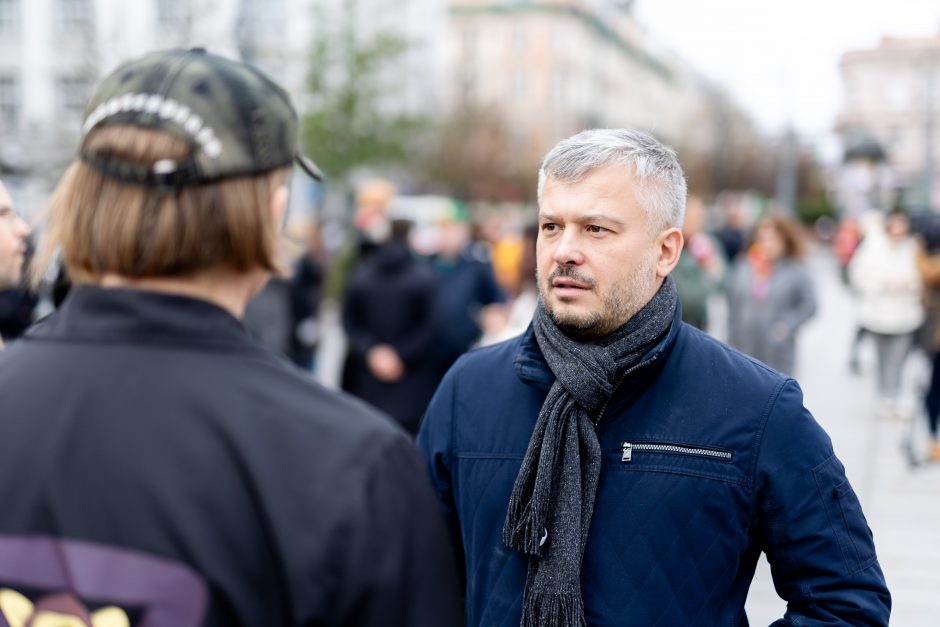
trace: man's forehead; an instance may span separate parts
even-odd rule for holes
[[[636,180],[621,167],[619,170],[592,170],[585,175],[574,180],[557,179],[552,177],[546,180],[539,206],[540,213],[547,210],[560,209],[569,205],[578,206],[581,210],[590,209],[583,203],[587,202],[596,209],[604,206],[609,211],[619,212],[627,206],[636,204]]]

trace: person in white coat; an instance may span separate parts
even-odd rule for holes
[[[924,311],[922,303],[922,283],[917,267],[917,244],[910,232],[907,216],[899,212],[893,212],[886,217],[883,227],[873,227],[860,245],[849,265],[849,281],[856,293],[859,324],[874,337],[877,357],[877,383],[882,415],[900,416],[899,406],[902,368],[912,345],[915,333],[924,321]]]

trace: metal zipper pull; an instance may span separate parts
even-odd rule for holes
[[[623,453],[622,454],[622,462],[632,462],[632,444],[629,442],[624,442],[622,446]]]

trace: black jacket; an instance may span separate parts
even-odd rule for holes
[[[431,343],[434,339],[437,284],[433,270],[426,261],[413,257],[406,245],[392,241],[378,248],[354,272],[349,281],[343,305],[343,324],[348,340],[348,355],[344,373],[344,389],[391,415],[410,431],[415,432],[438,382],[436,371],[430,361]],[[403,378],[391,383],[378,380],[367,367],[366,355],[377,344],[391,344],[404,363],[405,371]]]
[[[80,287],[69,296],[62,309],[0,355],[0,589],[14,589],[35,604],[36,611],[62,599],[49,595],[62,589],[91,611],[106,605],[118,605],[133,625],[145,614],[153,627],[330,625],[337,626],[452,626],[458,613],[454,569],[440,515],[419,458],[406,436],[386,419],[352,399],[325,390],[256,345],[232,316],[207,302],[147,292]]]

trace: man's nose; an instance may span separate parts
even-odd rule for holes
[[[568,228],[562,234],[555,250],[554,259],[557,264],[562,265],[579,265],[584,262],[584,256],[582,248],[582,242],[576,229]]]

